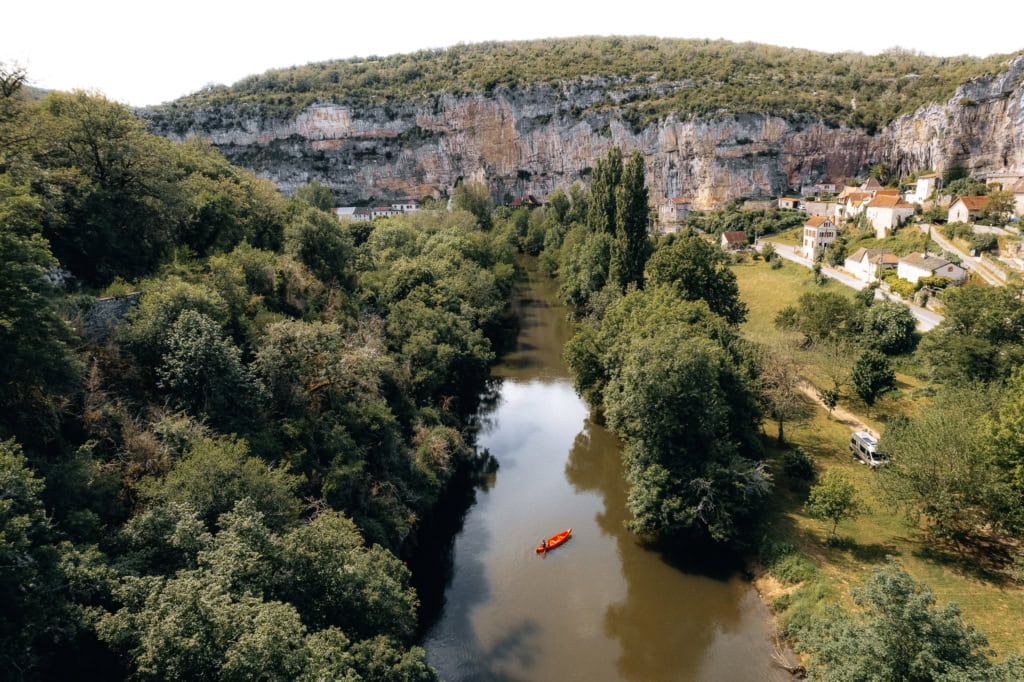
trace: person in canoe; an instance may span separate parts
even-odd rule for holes
[[[548,547],[548,540],[546,539],[542,539],[540,543],[540,548],[541,546],[542,551],[547,551]]]

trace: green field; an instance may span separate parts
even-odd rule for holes
[[[897,557],[911,575],[931,586],[940,602],[957,602],[968,620],[987,636],[999,655],[1024,650],[1024,640],[1017,622],[1024,611],[1024,589],[980,568],[977,564],[931,546],[924,535],[905,521],[903,515],[886,503],[876,482],[875,472],[853,460],[848,451],[849,427],[825,415],[825,411],[809,403],[804,420],[786,426],[787,441],[802,447],[815,458],[820,473],[831,468],[842,468],[856,485],[869,510],[860,518],[840,524],[839,531],[843,541],[837,546],[826,545],[827,525],[809,517],[801,511],[807,490],[806,485],[792,485],[780,474],[779,460],[782,451],[772,450],[771,462],[777,475],[778,491],[772,511],[769,535],[792,544],[820,570],[813,586],[804,588],[803,594],[814,595],[819,588],[848,598],[849,589],[862,581],[870,567],[885,561],[887,556]],[[743,326],[744,335],[753,340],[771,343],[783,337],[771,322],[778,310],[795,302],[803,292],[821,288],[853,294],[852,290],[830,281],[824,288],[815,285],[810,271],[790,263],[775,271],[762,262],[734,265],[742,298],[750,308],[749,319]],[[869,410],[862,403],[847,396],[839,403],[878,431],[884,429],[884,421],[890,414],[911,412],[922,398],[912,395],[922,384],[921,380],[898,373],[899,389]],[[805,376],[814,383],[816,371],[811,353],[801,356],[806,366]],[[765,432],[774,435],[774,425],[765,423]],[[799,594],[791,598],[796,604]]]

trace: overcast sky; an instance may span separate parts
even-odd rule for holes
[[[500,3],[463,0],[408,0],[264,1],[183,0],[156,3],[139,0],[20,0],[0,10],[6,28],[0,41],[0,60],[24,65],[34,86],[58,89],[89,88],[135,106],[165,102],[213,83],[231,84],[249,74],[322,60],[394,54],[461,43],[586,35],[648,35],[685,38],[721,38],[831,51],[855,50],[871,54],[897,45],[935,55],[1010,53],[1024,49],[1024,0],[991,0],[980,5],[978,12],[964,12],[973,5],[945,0],[892,3],[780,3],[731,0],[623,0],[613,3],[602,0],[524,0]]]

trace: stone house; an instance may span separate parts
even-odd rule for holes
[[[966,280],[967,274],[964,269],[939,257],[920,253],[914,253],[899,259],[897,267],[897,273],[899,277],[912,283],[917,283],[922,277],[941,276],[958,283]]]
[[[827,217],[816,216],[808,219],[804,225],[802,248],[803,255],[807,258],[813,258],[818,249],[826,248],[835,238],[837,234],[836,226],[831,219]]]
[[[674,197],[659,207],[659,220],[662,222],[673,222],[683,220],[688,216],[691,211],[692,201],[681,197]]]
[[[419,211],[419,202],[412,199],[404,199],[397,202],[393,202],[391,205],[392,209],[396,210],[403,213],[409,213]]]
[[[794,197],[780,197],[778,200],[778,208],[783,209],[797,209],[800,207],[801,199]]]
[[[887,249],[874,249],[860,248],[845,259],[843,267],[859,279],[866,282],[870,282],[880,279],[882,271],[897,268],[899,259]]]
[[[834,218],[836,202],[803,201],[799,209],[809,216],[818,216]]]
[[[915,210],[914,206],[903,201],[898,194],[894,195],[889,194],[881,195],[876,195],[866,207],[866,217],[875,230],[877,238],[883,239],[889,235],[892,230],[914,215]]]
[[[983,210],[987,205],[989,200],[987,196],[964,196],[959,198],[950,205],[948,213],[948,222],[957,222],[968,223],[975,222],[979,212]]]
[[[746,248],[748,241],[745,231],[728,231],[722,233],[720,244],[723,249],[729,251],[737,251]]]

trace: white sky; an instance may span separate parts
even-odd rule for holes
[[[935,55],[1010,53],[1024,48],[1024,0],[988,0],[977,13],[961,0],[918,0],[914,2],[779,2],[746,0],[514,0],[499,3],[476,0],[288,1],[181,0],[157,3],[144,0],[16,0],[0,11],[5,30],[0,41],[0,60],[24,65],[34,86],[57,89],[95,89],[118,101],[140,106],[168,101],[212,83],[230,84],[250,74],[316,61],[399,53],[463,43],[587,35],[648,35],[684,38],[721,38],[831,51],[854,50],[872,54],[895,45]]]

